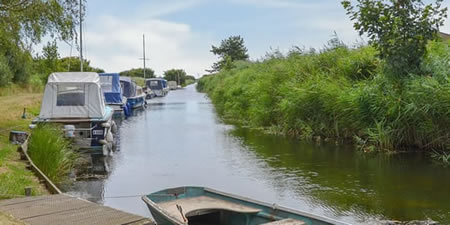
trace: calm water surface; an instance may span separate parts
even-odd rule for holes
[[[384,219],[395,220],[433,219],[445,224],[450,224],[450,169],[432,165],[425,157],[418,155],[375,155],[359,153],[350,147],[337,146],[333,144],[320,144],[307,143],[292,139],[267,135],[260,132],[225,124],[219,120],[210,101],[204,94],[196,92],[192,85],[182,90],[171,91],[167,97],[150,100],[149,108],[120,123],[120,150],[108,160],[112,171],[105,180],[76,182],[68,191],[69,193],[116,208],[133,213],[150,217],[150,213],[139,197],[130,197],[152,192],[171,187],[192,185],[208,187],[334,218],[356,224],[375,224]]]

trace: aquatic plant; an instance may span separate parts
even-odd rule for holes
[[[364,148],[392,151],[403,149],[411,149],[448,151],[450,144],[450,86],[449,50],[449,43],[439,42],[430,42],[427,48],[427,53],[422,65],[428,76],[410,74],[402,79],[393,80],[392,76],[383,70],[385,62],[376,56],[376,50],[369,46],[352,49],[343,45],[323,49],[319,53],[299,51],[285,55],[272,55],[260,61],[254,62],[237,62],[231,70],[223,70],[216,74],[206,76],[199,80],[197,88],[209,95],[217,110],[224,117],[238,119],[244,124],[253,127],[276,127],[278,132],[306,139],[313,137],[330,138],[353,142],[363,143]]]
[[[62,131],[57,126],[45,124],[47,125],[40,125],[33,130],[32,133],[29,144],[28,152],[33,161],[39,169],[55,183],[61,183],[66,179],[68,174],[73,167],[75,159],[79,156],[70,148],[69,141],[65,139]]]

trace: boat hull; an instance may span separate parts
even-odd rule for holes
[[[114,143],[112,135],[113,114],[114,112],[109,106],[103,118],[72,118],[68,119],[62,118],[46,119],[42,119],[38,118],[32,121],[32,124],[43,124],[47,123],[65,125],[72,125],[74,128],[71,135],[67,135],[69,131],[65,130],[67,137],[73,139],[74,144],[83,152],[87,152],[91,154],[100,154],[104,155],[108,153],[112,150]],[[105,126],[105,124],[109,124],[109,126]]]
[[[275,222],[290,221],[294,221],[294,223],[285,223],[289,224],[321,225],[346,224],[332,219],[279,206],[274,204],[270,204],[230,194],[207,188],[199,187],[181,187],[177,188],[168,189],[153,193],[142,198],[147,205],[157,223],[161,225],[180,225],[187,224],[182,221],[186,218],[191,222],[191,219],[195,220],[201,216],[209,219],[215,216],[219,218],[213,223],[240,225],[261,225]],[[173,210],[179,207],[183,209],[183,214],[175,210]],[[212,224],[210,221],[204,224]]]
[[[145,103],[145,95],[138,95],[140,96],[131,97],[127,98],[127,104],[133,109],[144,107]]]

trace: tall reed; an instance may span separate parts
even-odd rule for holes
[[[28,148],[29,154],[33,161],[40,169],[50,179],[57,184],[65,181],[69,172],[73,168],[74,162],[78,155],[71,149],[68,140],[65,139],[62,131],[56,126],[47,124],[45,125],[40,125],[33,130],[32,133]]]
[[[345,46],[324,49],[320,53],[312,52],[292,52],[287,55],[274,54],[261,61],[255,62],[237,62],[234,69],[221,71],[217,74],[206,76],[199,80],[197,88],[209,95],[217,110],[223,116],[237,119],[249,126],[270,128],[286,134],[308,139],[312,137],[331,138],[346,141],[359,140],[366,148],[393,151],[403,149],[449,151],[450,141],[450,58],[449,43],[433,42],[429,45],[426,59],[422,67],[430,73],[427,77],[411,74],[400,81],[393,79],[391,75],[384,72],[384,63],[376,57],[376,51],[370,47],[363,47],[352,49]]]

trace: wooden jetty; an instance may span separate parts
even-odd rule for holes
[[[26,224],[35,225],[52,225],[67,224],[74,225],[78,224],[95,225],[117,225],[121,224],[138,225],[152,225],[156,224],[151,219],[128,213],[108,207],[99,205],[91,202],[64,194],[52,195],[11,199],[0,201],[0,212],[10,215]]]

